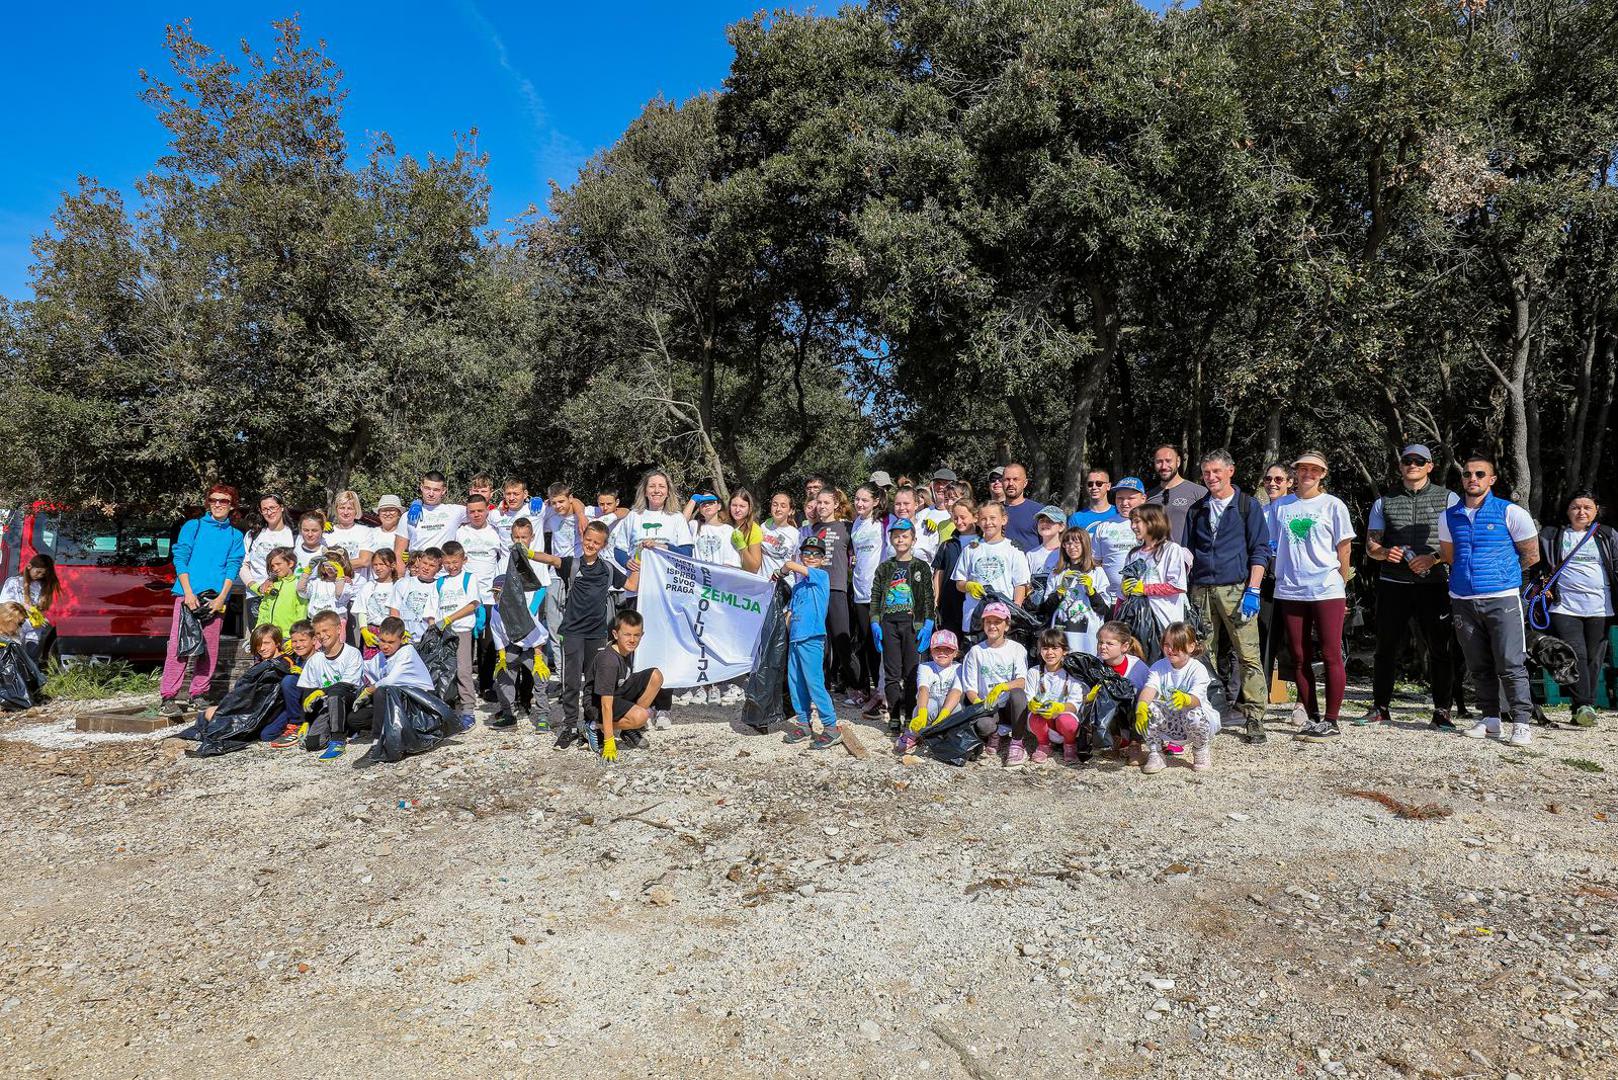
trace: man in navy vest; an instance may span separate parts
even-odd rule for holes
[[[1439,523],[1440,559],[1450,567],[1449,586],[1455,632],[1465,658],[1482,719],[1464,733],[1469,738],[1501,737],[1503,718],[1511,721],[1510,745],[1525,746],[1531,741],[1532,706],[1526,663],[1526,634],[1520,593],[1524,571],[1539,561],[1536,527],[1526,510],[1492,494],[1497,477],[1494,460],[1480,454],[1466,458],[1462,468],[1464,499],[1444,511]],[[1501,688],[1506,692],[1508,713],[1502,716]]]

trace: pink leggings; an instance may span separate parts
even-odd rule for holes
[[[1030,712],[1027,721],[1029,730],[1034,734],[1038,746],[1048,748],[1050,743],[1050,734],[1053,729],[1061,735],[1064,741],[1071,744],[1076,738],[1079,720],[1072,711],[1064,711],[1048,721],[1045,717]]]
[[[204,698],[207,694],[218,656],[219,643],[224,621],[223,616],[212,620],[203,627],[203,635],[206,647],[205,654],[196,658],[192,671],[189,696],[193,698]],[[186,660],[175,656],[178,644],[179,616],[184,597],[175,597],[170,636],[167,641],[165,662],[160,684],[160,697],[165,700],[178,696],[185,673]]]
[[[1314,601],[1276,599],[1275,604],[1283,623],[1292,658],[1299,702],[1311,720],[1318,720],[1322,715],[1318,705],[1312,661],[1314,646],[1313,634],[1318,636],[1319,648],[1325,671],[1325,720],[1338,721],[1345,689],[1346,677],[1342,646],[1342,637],[1346,611],[1346,600],[1340,598]]]

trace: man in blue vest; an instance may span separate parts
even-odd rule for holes
[[[1524,571],[1539,561],[1536,527],[1526,510],[1491,493],[1497,478],[1493,459],[1475,454],[1464,461],[1462,471],[1464,499],[1447,509],[1439,521],[1440,560],[1449,566],[1449,585],[1454,627],[1472,679],[1481,719],[1463,734],[1470,738],[1501,737],[1503,717],[1511,721],[1509,744],[1523,747],[1531,741],[1532,704],[1526,667],[1526,634],[1520,593]],[[1508,713],[1502,717],[1501,688],[1507,697]]]
[[[1400,458],[1401,484],[1389,490],[1371,506],[1367,523],[1367,557],[1382,562],[1376,593],[1376,634],[1372,709],[1358,723],[1391,722],[1390,710],[1399,656],[1413,619],[1420,625],[1427,645],[1433,709],[1430,724],[1435,730],[1455,730],[1450,718],[1457,676],[1452,660],[1455,643],[1445,569],[1438,557],[1439,519],[1460,497],[1430,481],[1434,456],[1426,445],[1414,444],[1404,447]]]

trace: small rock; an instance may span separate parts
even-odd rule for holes
[[[882,1028],[870,1019],[859,1022],[858,1031],[861,1037],[873,1043],[879,1042],[882,1037]]]
[[[811,883],[805,883],[797,886],[796,890],[797,894],[806,898],[816,895],[816,887]]]
[[[1146,979],[1147,985],[1152,989],[1160,993],[1164,993],[1174,990],[1176,985],[1173,979],[1151,977]]]
[[[664,907],[671,905],[675,898],[673,891],[666,886],[658,885],[652,887],[647,893],[647,901],[655,906]]]
[[[616,889],[612,889],[607,891],[606,895],[608,899],[615,902],[621,899],[622,895],[621,891]]]

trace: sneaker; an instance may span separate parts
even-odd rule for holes
[[[1435,708],[1429,722],[1430,729],[1444,731],[1457,731],[1456,726],[1451,719],[1448,710]]]
[[[1002,735],[998,730],[985,741],[985,754],[993,756],[998,756],[1000,752],[1002,741]]]
[[[459,732],[464,733],[470,731],[475,723],[474,717],[470,714],[462,714],[459,718]]]
[[[1211,746],[1204,745],[1193,749],[1192,769],[1196,771],[1208,771],[1211,767]]]
[[[722,705],[726,707],[735,707],[743,705],[747,700],[745,692],[740,685],[732,684],[723,692]]]
[[[297,745],[300,739],[302,725],[289,724],[284,727],[282,734],[269,743],[270,747],[277,750],[287,749]]]
[[[165,698],[160,701],[159,709],[159,713],[164,716],[175,717],[182,715],[183,710],[174,698]]]
[[[672,699],[672,704],[676,707],[685,708],[690,707],[695,703],[693,691],[688,690],[675,694]]]
[[[534,732],[545,733],[551,730],[548,714],[543,712],[531,713],[530,717]]]
[[[1003,765],[1008,768],[1019,767],[1027,764],[1029,757],[1028,753],[1022,741],[1013,737],[1009,742],[1006,759]]]
[[[1295,740],[1316,743],[1323,743],[1332,741],[1341,734],[1337,722],[1326,720],[1318,720],[1306,726],[1294,735]]]
[[[1574,725],[1587,728],[1596,726],[1597,720],[1596,711],[1590,706],[1582,706],[1574,711],[1571,720]]]
[[[1044,746],[1037,746],[1032,754],[1027,756],[1026,760],[1035,765],[1041,765],[1047,762],[1050,757],[1050,752],[1048,747]]]
[[[190,712],[194,707],[193,699],[188,695],[177,695],[173,702],[173,706],[177,710],[176,715],[184,715]]]
[[[784,732],[783,744],[788,745],[796,745],[809,741],[813,736],[813,731],[795,716],[784,721]]]
[[[670,730],[672,727],[672,719],[668,710],[664,709],[659,709],[655,711],[653,719],[654,725],[657,730]]]
[[[889,735],[896,735],[903,729],[904,725],[900,719],[890,717],[887,723],[887,731]]]
[[[877,717],[888,707],[885,698],[880,695],[873,694],[867,701],[862,710],[862,717],[869,719]]]
[[[591,754],[599,757],[601,750],[601,736],[599,727],[592,723],[586,723],[583,727],[582,736]]]
[[[912,753],[917,745],[917,736],[914,732],[904,731],[897,741],[894,748],[897,755],[902,756]]]
[[[1160,751],[1153,750],[1147,756],[1141,767],[1142,774],[1150,775],[1163,771],[1167,766],[1166,760]]]
[[[840,729],[835,726],[823,729],[820,733],[814,734],[810,740],[809,749],[817,751],[827,750],[841,744],[842,738]]]
[[[867,702],[869,696],[862,692],[852,692],[845,699],[844,704],[855,707],[863,707]]]
[[[323,752],[318,756],[317,760],[324,761],[336,760],[344,755],[346,748],[346,743],[341,740],[331,740]]]
[[[554,750],[566,750],[583,738],[575,726],[564,726],[557,734],[553,747]]]
[[[508,712],[502,710],[494,717],[486,721],[487,726],[493,728],[510,728],[516,726],[517,721],[515,716]]]
[[[1166,755],[1173,756],[1178,756],[1183,754],[1185,750],[1184,746],[1177,744],[1165,744],[1164,751]]]
[[[1070,740],[1063,744],[1063,760],[1065,765],[1072,766],[1079,764],[1079,758],[1076,743]]]
[[[1532,738],[1530,724],[1517,722],[1511,725],[1511,732],[1508,740],[1509,746],[1520,747],[1530,745]]]
[[[1365,726],[1374,723],[1392,724],[1390,709],[1385,706],[1375,706],[1362,715],[1351,722],[1356,726]]]
[[[1245,721],[1245,733],[1247,741],[1250,745],[1263,744],[1267,739],[1267,734],[1261,718],[1251,717]]]
[[[1495,716],[1487,718],[1480,719],[1463,732],[1464,737],[1475,739],[1483,739],[1491,737],[1499,738],[1501,731],[1501,720]]]

